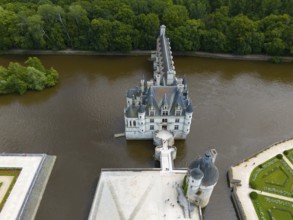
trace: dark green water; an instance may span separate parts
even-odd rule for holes
[[[46,66],[53,66],[60,72],[61,80],[59,86],[40,92],[31,92],[21,96],[14,95],[0,96],[0,151],[15,153],[45,153],[57,156],[57,160],[40,206],[36,219],[73,220],[87,219],[101,168],[154,167],[152,141],[127,141],[123,138],[115,139],[112,134],[124,131],[123,112],[126,90],[130,87],[135,86],[143,75],[147,79],[152,76],[151,63],[147,61],[148,57],[53,56],[39,56]],[[227,169],[232,165],[276,142],[293,137],[293,71],[292,64],[276,65],[264,62],[233,61],[184,57],[175,57],[176,72],[181,76],[186,76],[194,108],[194,116],[190,135],[186,141],[175,141],[178,150],[175,165],[183,168],[193,159],[209,148],[216,148],[219,154],[216,163],[220,171],[220,178],[205,212],[205,220],[223,219],[232,220],[237,219],[231,200],[226,175]],[[5,65],[10,61],[23,61],[28,57],[20,56],[1,56],[0,64]]]

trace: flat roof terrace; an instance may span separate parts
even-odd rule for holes
[[[89,217],[89,220],[107,219],[116,220],[125,219],[172,220],[184,219],[183,210],[177,202],[177,193],[176,188],[178,185],[182,186],[183,179],[186,174],[187,170],[175,170],[172,172],[163,172],[159,169],[139,169],[117,170],[106,170],[102,170]],[[195,208],[189,219],[199,220],[198,210]]]
[[[10,220],[15,219],[34,219],[44,191],[56,158],[55,156],[49,156],[45,154],[0,154],[0,202],[3,206],[0,212],[0,219]]]

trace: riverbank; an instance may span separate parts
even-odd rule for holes
[[[126,52],[101,52],[81,50],[73,50],[69,49],[63,50],[32,50],[12,49],[14,50],[0,51],[0,55],[85,55],[92,56],[90,55],[103,56],[141,56],[150,55],[152,51],[137,50]],[[267,55],[239,55],[219,53],[214,53],[202,52],[196,51],[198,52],[173,52],[174,55],[185,56],[191,56],[207,58],[223,59],[234,60],[239,60],[260,61],[272,61],[275,57]],[[293,57],[281,56],[277,58],[281,62],[293,62]]]

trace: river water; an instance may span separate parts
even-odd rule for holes
[[[35,219],[74,220],[87,219],[101,168],[148,168],[154,166],[153,157],[154,149],[151,141],[127,141],[123,138],[114,139],[112,134],[124,132],[123,112],[126,90],[130,87],[137,85],[142,76],[148,79],[152,76],[152,65],[146,56],[131,57],[69,56],[39,56],[46,67],[53,66],[59,71],[61,78],[59,86],[40,92],[29,92],[22,96],[14,95],[0,96],[0,151],[15,153],[45,153],[58,156],[37,215]],[[234,61],[188,57],[175,57],[175,64],[178,75],[186,77],[194,109],[194,114],[191,131],[186,141],[175,141],[178,151],[175,167],[186,167],[189,162],[209,148],[216,148],[218,152],[216,164],[220,171],[220,180],[216,186],[210,202],[204,213],[206,220],[223,219],[232,220],[237,219],[230,197],[230,190],[227,184],[227,171],[230,166],[279,141],[293,137],[293,71],[292,64],[283,64],[277,65],[264,62]],[[23,61],[28,57],[22,56],[1,56],[0,65],[7,65],[9,61]]]

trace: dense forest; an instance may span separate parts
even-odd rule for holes
[[[0,66],[0,94],[17,93],[21,95],[25,93],[26,91],[30,90],[34,90],[39,91],[52,86],[56,85],[59,79],[59,75],[57,71],[52,68],[46,70],[39,59],[35,57],[29,57],[25,62],[25,66],[15,62],[11,62],[7,68]]]
[[[240,54],[267,54],[276,56],[285,55],[293,55],[293,0],[172,0],[90,0],[86,1],[62,0],[22,0],[18,1],[12,0],[0,0],[0,50],[17,49],[47,49],[54,50],[67,49],[103,51],[116,51],[145,50],[154,49],[160,24],[165,24],[167,28],[167,33],[171,40],[173,51],[201,51]]]

